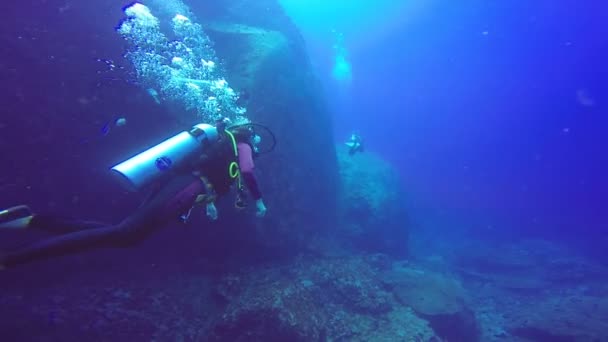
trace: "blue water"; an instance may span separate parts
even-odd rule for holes
[[[256,173],[269,211],[264,219],[255,218],[255,203],[239,213],[230,199],[218,204],[220,219],[212,223],[202,210],[195,210],[188,224],[174,223],[128,248],[94,250],[0,271],[0,341],[130,340],[147,341],[605,341],[608,335],[608,204],[608,41],[606,26],[608,6],[600,1],[510,1],[222,0],[215,1],[143,0],[162,23],[157,27],[136,16],[129,17],[138,32],[122,29],[131,1],[27,0],[0,6],[0,209],[24,203],[41,212],[112,223],[119,222],[137,209],[146,193],[126,191],[109,171],[110,167],[200,122],[213,122],[220,113],[235,121],[248,117],[270,129],[277,147],[256,160]],[[51,236],[47,232],[0,232],[0,256]],[[343,145],[354,131],[364,139],[365,151],[348,157]],[[264,55],[278,31],[286,49]]]
[[[375,26],[358,25],[358,17],[346,24],[349,11],[334,10],[333,16],[344,33],[353,73],[351,82],[341,82],[330,75],[335,57],[311,22],[302,22],[309,30],[314,53],[334,106],[336,136],[346,140],[352,130],[360,131],[370,148],[392,162],[399,170],[408,192],[406,200],[423,216],[442,217],[438,230],[451,229],[490,231],[492,235],[531,236],[560,241],[585,240],[587,247],[603,250],[608,226],[608,213],[605,201],[608,191],[605,175],[608,167],[606,154],[608,121],[607,112],[608,43],[603,24],[608,8],[600,2],[511,1],[507,2],[468,1],[451,4],[435,1],[396,5],[384,22],[380,7],[364,2],[347,3],[335,1],[340,7],[365,6],[370,16],[376,15]]]

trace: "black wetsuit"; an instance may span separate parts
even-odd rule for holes
[[[5,266],[9,267],[34,261],[78,252],[94,248],[111,247],[128,247],[142,240],[150,234],[186,212],[194,205],[197,195],[205,193],[205,187],[201,179],[190,175],[176,176],[169,180],[146,200],[134,213],[116,225],[105,225],[100,223],[87,221],[67,220],[54,216],[34,215],[28,228],[42,230],[63,235],[43,240],[18,251],[3,256],[0,261]]]
[[[9,267],[34,261],[79,252],[93,248],[114,247],[128,247],[144,239],[150,234],[186,213],[195,203],[198,195],[222,196],[227,193],[237,178],[230,170],[236,165],[238,169],[238,154],[235,142],[226,135],[222,135],[222,138],[199,159],[185,169],[200,170],[206,177],[208,188],[203,180],[184,170],[171,174],[134,213],[116,225],[106,225],[95,222],[68,220],[53,216],[35,215],[27,228],[42,230],[63,235],[47,239],[15,252],[0,257],[0,264]]]

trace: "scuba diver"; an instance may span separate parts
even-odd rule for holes
[[[217,219],[216,199],[227,194],[235,183],[237,188],[236,208],[246,207],[245,186],[256,204],[258,218],[264,216],[267,210],[254,174],[254,155],[260,138],[252,132],[252,124],[239,125],[226,128],[227,121],[219,121],[217,125],[199,124],[113,167],[112,169],[130,190],[140,190],[145,187],[151,187],[151,193],[134,212],[118,224],[105,224],[97,222],[67,219],[53,215],[38,214],[31,211],[29,207],[22,205],[0,211],[0,229],[29,229],[45,231],[60,235],[43,240],[11,253],[0,255],[0,270],[26,263],[79,252],[95,248],[132,246],[172,221],[187,221],[193,209],[205,205],[207,216],[213,220]]]
[[[354,133],[352,133],[350,139],[345,143],[347,147],[348,145],[349,151],[349,155],[353,155],[357,153],[358,152],[363,152],[364,150],[362,139],[358,134]]]

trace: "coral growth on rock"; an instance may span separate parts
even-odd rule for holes
[[[404,266],[394,267],[392,261],[385,255],[370,255],[363,257],[329,258],[315,260],[301,259],[293,264],[226,276],[217,288],[217,295],[226,303],[226,310],[216,324],[214,331],[217,340],[245,340],[249,337],[271,338],[270,333],[295,341],[332,340],[366,341],[377,340],[428,341],[434,338],[438,341],[442,337],[434,332],[430,320],[422,317],[413,306],[400,299],[394,289],[413,286],[419,289],[434,283],[437,277],[451,285],[455,280],[436,274],[432,280],[427,277],[402,277],[401,272],[417,272]],[[462,292],[442,293],[442,288],[436,285],[425,292],[429,301],[436,301],[438,307],[443,303],[452,303],[461,300]],[[451,315],[428,315],[440,325],[448,326],[456,313],[450,311]],[[443,331],[445,338],[459,336],[453,331]],[[470,341],[475,341],[475,330],[468,336]],[[463,312],[467,308],[462,305],[457,309]]]
[[[391,165],[379,156],[367,151],[353,156],[349,155],[346,148],[338,145],[337,151],[341,184],[340,195],[340,205],[341,231],[352,243],[358,249],[374,252],[380,252],[400,257],[408,255],[408,218],[405,205],[403,200],[405,193],[396,171]]]

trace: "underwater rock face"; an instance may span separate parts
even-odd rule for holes
[[[264,233],[272,235],[272,239],[260,237],[260,243],[268,245],[273,243],[280,244],[277,248],[296,245],[305,245],[311,236],[335,226],[338,170],[333,142],[331,119],[319,81],[314,76],[304,42],[293,24],[276,1],[234,1],[223,1],[224,7],[220,9],[218,4],[208,4],[214,9],[213,16],[202,20],[205,31],[210,37],[226,71],[227,80],[241,96],[241,105],[248,108],[247,116],[253,121],[267,125],[275,134],[278,143],[274,152],[260,156],[256,163],[256,167],[264,197],[268,207],[268,214],[264,221]],[[261,18],[250,18],[245,13],[259,13],[261,7],[268,11],[269,16]],[[207,13],[202,7],[199,13]],[[294,253],[298,248],[290,248]],[[206,7],[205,3],[197,6]]]
[[[390,164],[370,152],[361,153],[350,156],[344,146],[337,146],[337,152],[341,179],[340,202],[340,216],[344,226],[341,231],[352,243],[356,248],[376,252],[385,253],[399,257],[408,255],[408,224],[406,210],[403,201],[404,193],[396,171]]]
[[[289,54],[288,36],[279,31],[272,30],[235,23],[216,22],[205,25],[205,30],[213,39],[215,47],[221,51],[223,56],[227,56],[226,60],[229,70],[229,80],[239,89],[249,90],[261,84],[255,84],[255,78],[260,69],[266,61],[274,55]]]

